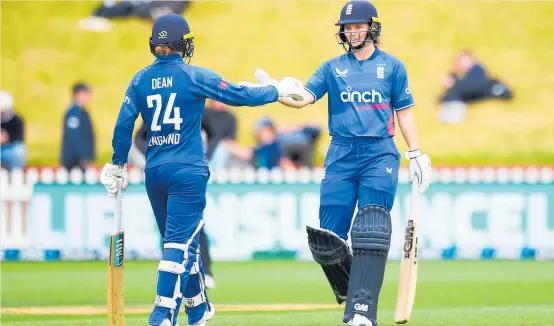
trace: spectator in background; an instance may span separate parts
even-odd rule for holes
[[[321,133],[321,128],[314,125],[300,125],[302,126],[287,127],[285,128],[281,127],[277,128],[278,135],[277,139],[282,146],[285,156],[289,159],[297,166],[302,166],[313,167],[315,145]]]
[[[92,165],[95,159],[95,135],[90,117],[87,108],[92,99],[91,90],[87,84],[80,82],[75,84],[72,89],[73,102],[65,114],[63,122],[64,127],[63,131],[61,155],[61,163],[66,169],[70,170],[76,167],[84,169]]]
[[[136,18],[145,19],[153,23],[159,16],[170,13],[181,14],[187,9],[191,1],[165,0],[157,0],[153,1],[147,0],[127,0],[121,1],[109,0],[105,0],[102,5],[96,9],[90,17],[83,19],[79,22],[79,27],[87,30],[106,31],[111,29],[111,25],[110,20],[114,19],[131,18]]]
[[[26,146],[24,143],[24,120],[14,111],[12,95],[4,90],[0,90],[0,101],[1,141],[0,160],[2,167],[9,170],[22,168],[25,166],[27,154]]]
[[[211,168],[215,169],[228,168],[234,166],[244,166],[249,164],[233,153],[230,149],[237,147],[236,139],[237,135],[237,120],[235,116],[224,103],[213,100],[209,100],[205,109],[202,119],[202,128],[206,135],[207,140],[206,153]]]
[[[119,18],[136,17],[146,19],[153,21],[160,16],[168,13],[182,14],[185,9],[190,5],[190,1],[179,1],[175,0],[171,1],[166,1],[130,0],[125,1],[108,1],[94,11],[93,16],[108,18],[108,19]]]
[[[439,115],[439,121],[447,123],[456,123],[463,122],[466,116],[467,104],[478,101],[495,98],[508,100],[512,98],[512,91],[505,84],[494,78],[490,77],[484,67],[470,51],[461,51],[455,58],[454,64],[451,73],[447,75],[443,81],[445,92],[440,98],[441,107]]]
[[[284,154],[282,146],[277,138],[277,131],[273,122],[269,117],[262,117],[256,124],[255,129],[257,144],[254,148],[244,147],[237,144],[232,144],[229,148],[231,152],[243,160],[250,161],[255,168],[265,168],[269,169],[278,168],[284,169],[293,167],[292,163]]]

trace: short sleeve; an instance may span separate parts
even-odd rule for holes
[[[393,107],[396,111],[411,107],[415,105],[415,102],[412,95],[408,80],[407,72],[404,64],[400,62],[397,66],[393,87],[392,102]]]
[[[328,91],[328,84],[326,79],[327,63],[323,63],[307,82],[305,88],[308,91],[314,96],[314,102],[315,102],[322,98]]]

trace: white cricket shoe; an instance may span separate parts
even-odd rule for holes
[[[353,326],[373,326],[372,322],[364,316],[363,315],[355,314],[353,318],[348,322],[348,325]]]
[[[172,326],[172,324],[170,320],[168,319],[164,319],[162,323],[158,326]]]
[[[190,325],[191,326],[206,326],[206,322],[212,318],[214,316],[215,312],[215,307],[211,302],[210,304],[210,311],[206,311],[204,314],[203,318],[198,322],[194,324]]]

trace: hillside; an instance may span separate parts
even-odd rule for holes
[[[450,1],[400,2],[376,1],[383,24],[383,49],[403,60],[407,67],[417,105],[415,110],[420,132],[421,147],[428,152],[436,165],[486,164],[552,164],[554,160],[554,129],[552,120],[554,97],[554,19],[554,2],[466,2]],[[147,44],[151,24],[137,19],[116,21],[111,31],[104,34],[77,29],[78,20],[90,14],[98,2],[5,2],[1,3],[1,87],[13,93],[17,108],[27,122],[27,140],[30,150],[30,162],[34,164],[56,164],[58,160],[62,115],[69,102],[69,89],[72,82],[83,79],[93,84],[95,98],[91,111],[97,135],[98,163],[110,159],[112,129],[125,89],[134,72],[152,61]],[[254,69],[262,67],[275,77],[294,76],[306,81],[322,62],[341,53],[342,49],[335,41],[335,25],[342,2],[267,1],[233,2],[208,2],[193,2],[186,15],[195,34],[196,50],[192,63],[213,69],[231,81],[252,80]],[[513,86],[516,98],[512,103],[488,102],[472,106],[466,123],[454,126],[440,125],[436,119],[441,81],[448,69],[455,52],[467,47],[481,58],[492,73]],[[276,118],[279,123],[300,122],[314,122],[327,126],[326,99],[313,106],[299,111],[275,104],[259,108],[234,108],[239,120],[239,136],[242,143],[253,144],[252,127],[259,115],[268,114]],[[329,140],[326,136],[319,144],[321,164]],[[402,137],[397,137],[397,143],[404,150]]]

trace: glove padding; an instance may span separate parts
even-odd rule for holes
[[[285,77],[279,82],[272,78],[263,70],[258,68],[255,73],[254,76],[261,86],[273,86],[277,89],[279,93],[279,97],[290,97],[296,101],[302,101],[304,97],[303,98],[304,88],[303,83],[299,80],[295,78],[291,77]]]
[[[427,154],[422,154],[419,149],[415,149],[405,153],[407,158],[410,160],[409,167],[409,180],[411,183],[416,175],[419,182],[418,189],[421,193],[425,192],[428,188],[430,184],[431,175],[432,171],[432,167],[430,159]]]
[[[128,183],[127,164],[123,164],[115,165],[110,163],[106,163],[103,168],[101,174],[100,181],[105,187],[107,191],[110,198],[114,198],[121,184],[121,189],[124,190],[127,188]]]

